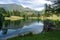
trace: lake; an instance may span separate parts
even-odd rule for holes
[[[3,27],[1,27],[0,32],[0,39],[3,38],[1,39],[6,38],[7,39],[8,38],[15,37],[13,36],[21,35],[22,36],[27,34],[31,32],[33,34],[38,34],[42,32],[43,30],[43,22],[40,20],[27,20],[23,19],[25,20],[19,20],[15,21],[7,20],[4,21]]]

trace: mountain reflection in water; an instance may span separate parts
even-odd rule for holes
[[[12,29],[8,29],[8,28],[0,31],[0,38],[7,38],[14,37],[16,34],[16,36],[19,35],[23,35],[27,34],[31,32],[33,34],[38,34],[42,32],[43,30],[43,24],[40,20],[40,22],[35,21],[33,22],[29,22],[31,23],[27,25],[23,25],[23,27],[22,28]],[[5,30],[6,34],[3,34]],[[29,23],[28,21],[27,23]]]

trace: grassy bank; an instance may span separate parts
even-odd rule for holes
[[[43,16],[45,17],[41,16],[40,15],[39,19],[43,20],[46,19],[55,20],[59,20],[60,22],[60,15],[59,17],[55,15],[48,17]],[[24,17],[16,16],[12,16],[10,17],[5,17],[5,20],[17,20],[24,19]],[[28,19],[37,19],[39,18],[37,17],[28,17]]]
[[[31,35],[31,34],[23,36],[18,36],[7,40],[60,40],[60,30],[53,30],[55,31],[44,32],[40,34],[36,35]],[[52,17],[45,17],[45,19],[51,19],[49,21],[56,26],[53,27],[60,28],[60,17],[54,16]],[[37,17],[31,17],[31,19],[37,19]],[[39,17],[42,19],[43,19],[43,17]],[[17,18],[16,16],[15,18]]]
[[[21,37],[15,37],[7,40],[60,40],[60,30],[56,30],[54,31],[44,32],[40,34],[36,35],[28,35]]]
[[[5,20],[13,20],[11,21],[17,20],[24,19],[24,17],[14,16],[10,16],[12,17],[5,17]],[[28,19],[38,19],[38,17],[28,17]],[[40,20],[40,17],[39,18]]]
[[[31,35],[31,34],[23,36],[18,36],[7,40],[60,40],[60,30],[53,30],[55,31],[43,32],[41,34],[35,35]],[[56,20],[49,20],[49,21],[56,26],[53,27],[60,28],[60,21]]]
[[[19,20],[24,18],[22,17],[16,16],[12,16],[10,17],[5,17],[5,20]]]
[[[60,20],[55,20],[54,20],[49,19],[45,21],[48,21],[55,26],[52,26],[56,28],[56,29],[60,29]]]
[[[54,20],[59,20],[60,22],[60,16],[54,15],[47,17],[45,16],[41,18],[47,19]]]

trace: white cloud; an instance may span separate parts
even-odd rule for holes
[[[22,4],[21,5],[25,7],[27,7],[37,10],[43,10],[44,8],[44,4],[48,3],[46,4],[53,4],[49,1],[43,0],[33,0],[25,1],[23,0],[22,2],[21,0]],[[23,4],[23,1],[25,2]],[[27,3],[26,4],[26,2],[27,2]],[[19,1],[20,1],[20,0],[19,0]]]
[[[0,4],[4,4],[4,2],[0,1]]]
[[[14,3],[12,0],[0,0],[0,4],[9,4]]]
[[[32,9],[39,10],[45,9],[44,8],[44,4],[48,3],[46,4],[53,4],[49,1],[43,0],[0,0],[0,4],[6,4],[15,3],[23,6],[24,7],[28,7]]]
[[[31,0],[31,2],[35,4],[35,3],[38,4],[43,4],[48,3],[46,4],[51,4],[51,2],[50,1],[42,0]]]
[[[44,7],[39,7],[41,8],[33,8],[36,10],[40,11],[44,9]]]

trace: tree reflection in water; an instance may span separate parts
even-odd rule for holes
[[[6,20],[3,24],[2,31],[3,36],[4,35],[7,34],[8,28],[8,24],[10,24],[10,20]]]
[[[4,23],[2,29],[1,27],[2,33],[3,35],[8,34],[8,29],[16,29],[21,28],[25,25],[28,25],[32,23],[42,21],[40,20],[35,20],[31,19],[33,20],[27,19],[29,20],[24,19],[26,20],[23,19],[23,20],[12,21],[10,20],[6,20],[2,23]]]

